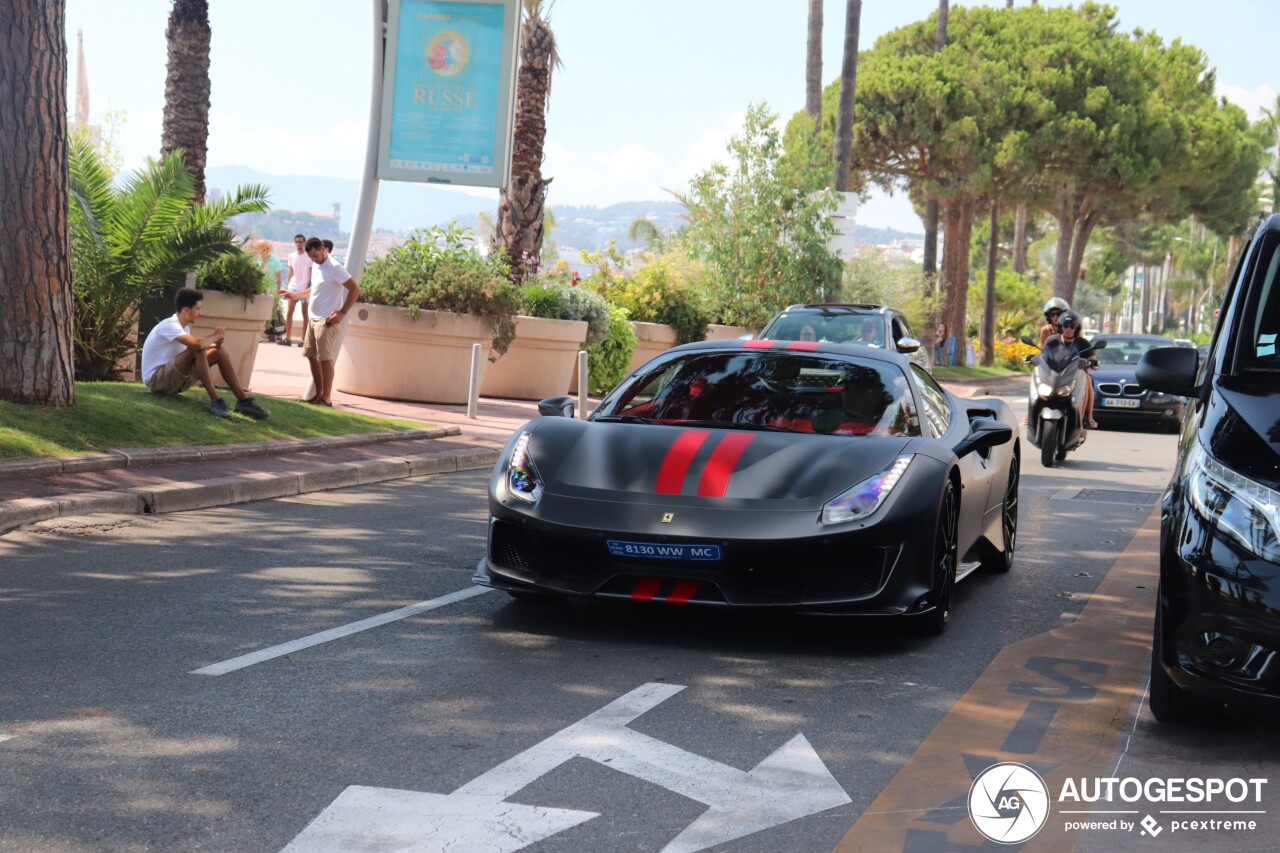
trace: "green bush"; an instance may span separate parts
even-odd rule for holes
[[[673,250],[658,257],[641,268],[632,276],[618,284],[612,292],[614,303],[626,309],[632,321],[660,323],[672,326],[676,331],[678,344],[705,340],[708,324],[713,320],[713,310],[702,286],[705,274],[703,265]]]
[[[528,316],[549,319],[560,319],[565,307],[565,301],[562,288],[554,283],[540,283],[536,281],[521,287],[522,313]]]
[[[589,393],[600,395],[607,392],[628,375],[630,363],[636,347],[637,339],[626,310],[611,304],[608,308],[608,335],[601,343],[588,347],[588,377]]]
[[[515,317],[522,308],[521,290],[508,279],[505,258],[499,253],[483,257],[475,248],[469,229],[452,224],[446,230],[439,227],[414,231],[407,241],[366,266],[361,283],[361,300],[369,303],[407,309],[414,320],[422,309],[473,315],[483,319],[493,333],[492,347],[497,355],[504,354],[515,336]]]
[[[195,269],[197,287],[204,290],[212,290],[242,297],[246,299],[269,292],[271,283],[260,263],[238,247],[211,260],[198,265]]]
[[[598,293],[581,286],[567,286],[563,288],[564,307],[561,319],[585,320],[588,324],[586,342],[588,346],[601,344],[611,337],[612,322],[609,305]]]

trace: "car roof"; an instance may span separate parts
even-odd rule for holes
[[[837,314],[884,313],[895,310],[887,306],[867,303],[812,303],[808,304],[792,304],[778,313],[785,313],[795,311],[811,311],[820,313]]]
[[[733,339],[716,341],[700,341],[677,346],[665,352],[682,352],[756,350],[766,350],[779,354],[809,355],[814,353],[853,356],[865,359],[893,363],[905,370],[911,362],[904,354],[879,348],[850,343],[816,342],[754,339],[748,340]]]

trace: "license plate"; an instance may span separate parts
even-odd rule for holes
[[[1102,401],[1103,406],[1109,408],[1139,408],[1141,404],[1140,399],[1112,398],[1104,398]]]
[[[613,556],[633,558],[677,560],[721,560],[721,546],[714,544],[679,544],[607,540],[608,549]]]

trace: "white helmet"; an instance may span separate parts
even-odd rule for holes
[[[1043,312],[1047,322],[1054,323],[1053,319],[1049,316],[1051,312],[1065,312],[1070,310],[1069,303],[1060,297],[1055,296],[1049,299],[1044,305]]]

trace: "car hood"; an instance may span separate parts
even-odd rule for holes
[[[1275,385],[1252,379],[1222,378],[1210,400],[1206,434],[1209,452],[1224,464],[1248,478],[1261,482],[1274,489],[1280,489],[1280,391]]]
[[[704,505],[709,501],[722,502],[726,508],[768,502],[773,510],[815,510],[846,489],[889,467],[916,439],[900,437],[861,437],[724,429],[686,428],[679,426],[585,422],[561,418],[546,418],[533,422],[529,448],[547,494],[665,505]]]

